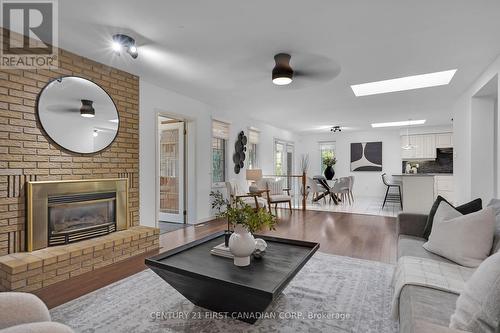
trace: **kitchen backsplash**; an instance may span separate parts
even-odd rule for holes
[[[413,166],[416,164],[419,164],[418,173],[453,173],[453,154],[449,154],[443,153],[438,152],[436,160],[422,160],[402,161],[402,172],[404,173],[406,169],[406,164],[409,163]]]

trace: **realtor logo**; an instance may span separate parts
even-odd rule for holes
[[[1,0],[1,8],[2,12],[0,16],[2,21],[2,40],[0,58],[0,68],[7,69],[53,69],[58,67],[57,50],[57,0],[33,0],[29,1]]]

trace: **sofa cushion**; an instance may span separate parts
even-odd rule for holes
[[[492,199],[488,205],[488,207],[492,207],[494,211],[495,215],[496,224],[495,233],[492,249],[491,254],[493,254],[500,251],[500,199]]]
[[[450,322],[450,317],[455,310],[455,306],[458,295],[451,293],[421,286],[407,285],[402,289],[400,299],[400,333],[412,333],[416,332],[415,327],[418,327],[417,322],[424,321],[438,325],[448,327]]]
[[[422,258],[432,259],[437,261],[449,263],[453,263],[453,262],[445,258],[430,252],[423,248],[422,245],[427,241],[423,238],[412,236],[404,235],[400,235],[398,243],[398,258],[405,256],[412,256]]]
[[[444,257],[466,267],[477,267],[488,256],[491,251],[493,241],[494,227],[495,223],[493,209],[489,208],[473,213],[453,218],[447,219],[447,213],[442,212],[448,209],[451,209],[447,203],[442,202],[439,207],[436,215],[444,218],[434,222],[429,240],[422,246],[427,250]]]
[[[424,231],[424,238],[428,239],[431,232],[435,214],[441,202],[445,202],[449,204],[452,208],[454,206],[442,197],[438,195],[430,211]],[[466,215],[478,211],[482,209],[482,200],[479,198],[467,203],[454,208],[459,212],[464,215]]]
[[[454,313],[451,317],[450,327],[475,332],[488,332],[495,333],[500,326],[500,253],[496,253],[488,258],[480,265],[467,282],[456,303],[456,309]]]

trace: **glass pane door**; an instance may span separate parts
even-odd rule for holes
[[[159,221],[184,223],[184,127],[184,122],[165,120],[166,118],[160,117],[159,126],[159,196],[160,200],[159,207]]]
[[[286,174],[285,163],[285,155],[284,150],[285,152],[285,146],[283,143],[276,141],[275,144],[275,175],[279,176],[284,175]]]

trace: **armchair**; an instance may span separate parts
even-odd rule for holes
[[[267,208],[267,202],[264,198],[260,197],[260,193],[244,193],[239,190],[238,184],[234,181],[227,181],[226,186],[227,192],[230,204],[233,205],[235,204],[237,199],[241,199],[244,203],[256,209],[261,208]]]
[[[264,186],[263,190],[266,195],[268,204],[269,212],[271,212],[271,205],[275,204],[275,211],[277,214],[277,205],[280,203],[288,203],[289,208],[292,213],[292,207],[291,202],[292,198],[290,194],[290,189],[284,187],[283,180],[276,180],[268,178],[269,179],[263,179],[260,181],[259,188],[262,188],[262,184]]]

